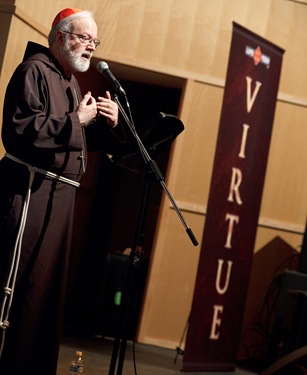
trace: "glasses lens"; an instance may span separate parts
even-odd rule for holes
[[[79,37],[81,41],[81,42],[86,43],[92,43],[93,41],[95,48],[98,48],[100,44],[100,41],[98,39],[94,39],[88,35],[80,35],[80,37]]]

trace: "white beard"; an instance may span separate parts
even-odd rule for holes
[[[86,60],[82,57],[83,53],[79,53],[71,50],[67,45],[67,41],[64,46],[63,50],[65,57],[67,61],[72,67],[74,71],[80,72],[84,72],[88,70],[90,66],[90,59],[92,55],[92,53],[86,52],[89,56],[89,60]]]

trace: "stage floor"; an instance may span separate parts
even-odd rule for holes
[[[167,349],[143,344],[135,343],[135,357],[136,373],[134,369],[133,352],[133,346],[132,342],[128,341],[126,348],[125,358],[123,364],[122,375],[184,375],[182,374],[201,375],[205,374],[208,375],[253,375],[256,373],[237,368],[235,372],[181,372],[182,364],[182,356],[178,355],[176,363],[174,363],[176,356],[176,350]],[[108,375],[111,361],[114,342],[114,339],[109,339],[97,337],[89,338],[79,338],[68,336],[62,338],[59,356],[57,375],[65,375],[69,374],[69,366],[70,362],[74,357],[76,349],[82,351],[84,356],[84,375]],[[115,370],[114,375],[118,372]]]

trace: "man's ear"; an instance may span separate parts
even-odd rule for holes
[[[59,30],[57,30],[55,38],[55,42],[56,40],[57,44],[62,45],[66,44],[65,43],[65,36],[63,32]]]

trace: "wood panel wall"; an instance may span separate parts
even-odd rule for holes
[[[201,0],[117,0],[91,1],[91,9],[95,14],[102,46],[96,53],[97,58],[154,73],[167,74],[185,81],[179,115],[185,125],[185,131],[176,141],[173,148],[167,178],[167,185],[200,243],[203,229],[217,133],[232,30],[232,21],[236,22],[285,49],[274,127],[255,249],[257,251],[276,236],[280,236],[297,250],[301,244],[306,219],[307,197],[307,86],[307,36],[306,32],[307,6],[306,1],[276,0]],[[141,321],[137,341],[174,348],[178,344],[189,314],[200,247],[193,247],[168,200],[164,197],[161,207]],[[67,5],[66,1],[7,0],[0,2],[1,42],[0,57],[1,61],[0,94],[1,112],[5,87],[15,67],[21,60],[28,39],[45,44],[49,27],[55,14]],[[69,5],[86,9],[88,1],[72,0]]]

